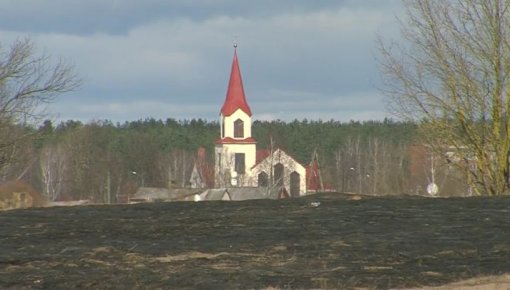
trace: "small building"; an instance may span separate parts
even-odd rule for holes
[[[43,206],[46,205],[46,201],[31,185],[19,180],[4,183],[0,185],[0,210],[16,209],[23,208]]]
[[[213,201],[215,200],[232,201],[253,200],[258,199],[280,199],[281,196],[276,188],[252,187],[233,187],[231,188],[225,188],[209,189],[200,194],[200,196],[196,201]]]
[[[336,192],[336,189],[334,185],[325,183],[323,181],[319,164],[317,152],[314,152],[312,159],[310,163],[306,168],[306,175],[307,193],[328,192]]]
[[[154,202],[180,201],[193,201],[195,195],[203,191],[191,188],[166,188],[144,187],[140,187],[134,195],[130,197],[128,203]]]

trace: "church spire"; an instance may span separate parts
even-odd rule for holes
[[[224,116],[229,116],[234,113],[238,109],[240,109],[249,116],[251,117],[252,115],[250,108],[246,100],[238,61],[237,54],[237,43],[234,43],[234,55],[229,83],[226,96],[225,101],[222,107],[221,112]]]

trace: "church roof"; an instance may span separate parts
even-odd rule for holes
[[[268,149],[260,149],[256,151],[256,164],[260,163],[261,162],[271,154],[271,151]]]
[[[233,187],[231,188],[208,189],[201,194],[201,200],[226,200],[237,201],[259,199],[279,199],[277,187],[272,188],[260,187]]]
[[[229,83],[226,96],[225,101],[221,110],[222,116],[229,116],[233,114],[237,109],[241,109],[244,112],[251,117],[252,115],[250,108],[246,100],[238,61],[237,54],[237,50],[235,50],[234,55],[231,72]]]
[[[255,144],[256,142],[256,140],[255,139],[251,137],[243,139],[235,139],[230,137],[227,137],[220,139],[215,142],[217,144]]]
[[[321,186],[319,167],[317,159],[316,160],[314,155],[314,158],[308,167],[307,165],[306,168],[307,188],[308,191],[310,191],[316,192],[322,189]]]

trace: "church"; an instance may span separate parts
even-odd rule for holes
[[[330,187],[323,185],[316,153],[313,154],[312,161],[306,167],[284,151],[279,148],[257,148],[257,142],[252,136],[252,113],[245,94],[237,53],[237,45],[234,45],[234,54],[226,96],[219,114],[220,133],[215,143],[214,156],[214,165],[209,163],[205,148],[199,148],[194,162],[189,181],[189,187],[181,188],[170,186],[166,188],[155,188],[141,187],[134,196],[130,197],[130,203],[153,201],[165,201],[192,200],[196,201],[219,200],[277,199],[302,196],[321,191],[332,191]]]
[[[250,187],[269,188],[277,188],[280,197],[297,197],[305,195],[308,191],[307,182],[316,172],[312,170],[313,166],[306,168],[285,152],[278,148],[267,148],[261,149],[257,148],[257,142],[252,136],[252,121],[253,115],[247,100],[244,89],[237,53],[237,45],[234,45],[234,53],[228,86],[225,100],[219,114],[220,136],[215,145],[214,184],[215,188],[246,188]]]

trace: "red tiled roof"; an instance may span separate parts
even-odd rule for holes
[[[312,160],[311,164],[305,167],[306,171],[306,176],[307,184],[306,182],[307,190],[308,192],[329,191],[336,191],[336,187],[330,184],[323,184],[321,189],[321,187],[320,170],[318,162],[315,156],[313,160]]]
[[[256,151],[256,160],[255,164],[252,167],[252,169],[262,162],[264,160],[271,155],[271,151],[268,149],[260,149]]]
[[[235,49],[234,56],[229,83],[226,96],[225,101],[222,107],[221,112],[224,116],[229,116],[233,114],[237,109],[240,109],[244,112],[251,117],[252,115],[250,108],[246,100],[238,60],[237,53]]]
[[[256,164],[260,163],[261,162],[271,154],[270,150],[266,149],[261,149],[256,151]]]
[[[227,138],[219,139],[214,143],[219,144],[255,144],[256,142],[256,140],[255,139],[251,137],[244,139],[236,139],[229,137],[225,137]]]

